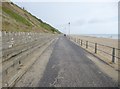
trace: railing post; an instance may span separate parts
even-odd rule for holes
[[[77,43],[77,36],[75,42]]]
[[[95,43],[95,53],[97,53],[97,43]]]
[[[86,41],[86,48],[88,48],[88,41]]]
[[[82,45],[82,39],[81,41],[81,47]]]
[[[79,45],[80,43],[80,38],[79,40]]]
[[[79,39],[77,39],[77,43],[79,43]]]
[[[112,53],[112,61],[114,64],[115,60],[115,48],[113,48]]]

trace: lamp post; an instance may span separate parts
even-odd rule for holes
[[[69,36],[70,34],[70,22],[68,23],[69,29]]]

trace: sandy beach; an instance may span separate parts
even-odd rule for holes
[[[116,39],[105,38],[99,37],[85,36],[74,36],[80,39],[86,40],[89,41],[96,43],[98,43],[104,45],[113,47],[118,48],[118,40]]]
[[[82,47],[86,50],[95,55],[101,59],[108,63],[114,65],[117,69],[117,65],[115,64],[118,64],[118,58],[117,59],[118,55],[118,49],[117,51],[118,47],[118,40],[116,39],[105,38],[99,37],[85,36],[81,36],[75,35],[73,36],[74,35],[70,36],[74,39],[75,42],[75,39],[80,46],[81,44],[81,39],[82,41],[82,46],[80,47]],[[112,55],[111,57],[113,50],[113,48],[117,48],[115,50],[115,63],[112,63]],[[95,54],[95,43],[97,43],[97,53]],[[88,41],[88,48],[86,48],[86,41]],[[103,46],[104,45],[106,46]]]

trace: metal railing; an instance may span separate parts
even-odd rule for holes
[[[89,41],[86,40],[73,37],[70,37],[70,39],[78,43],[79,44],[81,45],[79,46],[84,46],[86,49],[91,48],[93,49],[95,54],[99,53],[97,52],[99,51],[107,55],[111,56],[111,59],[114,64],[115,62],[116,57],[118,59],[120,59],[119,55],[118,55],[119,52],[120,54],[120,49],[118,48],[113,47],[106,45],[101,44]],[[105,47],[109,49],[109,53],[108,51],[104,51],[107,49],[104,49]],[[90,44],[91,44],[91,45],[90,46]],[[103,48],[102,49],[102,47],[103,47]],[[110,53],[110,51],[111,51],[111,52]],[[118,53],[117,53],[117,52],[118,52]]]

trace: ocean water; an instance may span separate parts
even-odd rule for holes
[[[95,37],[99,37],[102,38],[100,37],[105,38],[116,39],[120,39],[120,35],[118,38],[118,34],[86,34],[83,36],[90,36]]]

